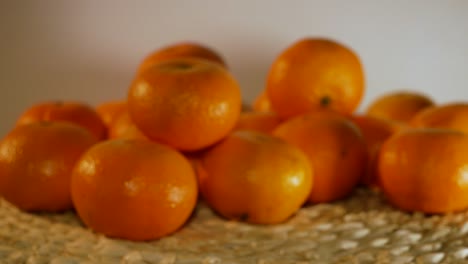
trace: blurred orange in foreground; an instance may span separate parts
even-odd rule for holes
[[[183,58],[195,58],[208,60],[214,63],[216,63],[223,67],[227,67],[226,63],[220,54],[212,48],[199,43],[191,42],[180,42],[171,44],[158,49],[146,56],[140,64],[138,71],[140,73],[151,67],[155,64],[169,60]]]
[[[374,100],[366,110],[367,115],[379,118],[395,121],[407,123],[420,111],[434,105],[434,102],[426,95],[411,91],[397,91],[389,93],[383,95]]]
[[[327,109],[346,114],[352,113],[358,106],[364,93],[364,73],[360,60],[355,52],[342,44],[332,40],[320,38],[305,38],[297,41],[283,51],[276,59],[271,66],[267,77],[266,92],[273,110],[283,118],[288,118],[311,111]]]
[[[72,174],[71,191],[74,204],[79,216],[86,225],[97,232],[113,237],[134,240],[149,240],[156,239],[174,232],[180,228],[187,221],[195,206],[197,198],[197,182],[191,165],[180,153],[166,146],[156,143],[143,140],[128,140],[119,139],[102,142],[95,145],[84,154],[77,163]]]
[[[321,112],[315,112],[290,119],[284,122],[273,131],[273,135],[277,136],[298,147],[306,154],[314,170],[314,185],[308,200],[313,203],[330,202],[345,197],[351,193],[366,170],[368,154],[366,145],[363,137],[357,126],[348,119],[335,113]]]
[[[408,211],[419,211],[427,213],[446,213],[458,211],[468,208],[468,136],[461,132],[443,129],[409,129],[396,134],[389,139],[382,145],[379,157],[378,164],[381,185],[383,190],[390,202],[400,209]]]
[[[73,208],[70,193],[70,177],[72,169],[75,163],[84,152],[94,144],[97,143],[97,139],[90,132],[83,128],[73,124],[62,122],[47,122],[43,121],[17,126],[0,142],[0,195],[8,201],[23,210],[30,211],[60,211]]]
[[[312,172],[306,156],[297,148],[279,139],[262,133],[251,131],[237,131],[230,135],[203,155],[200,168],[202,173],[199,177],[203,196],[210,206],[221,215],[227,218],[261,224],[271,224],[283,222],[295,213],[306,200],[309,195],[313,180]]]
[[[45,102],[34,105],[26,110],[19,118],[17,121],[17,125],[27,124],[39,121],[64,121],[73,123],[89,130],[98,139],[104,139],[106,135],[106,127],[99,115],[92,107],[84,103],[79,102],[61,101],[57,101],[55,102]]]
[[[444,128],[451,129],[468,133],[468,103],[457,103],[453,102],[453,103],[444,104],[444,105],[430,107],[425,109],[417,114],[411,119],[410,124],[416,127],[421,127]]]
[[[239,85],[230,73],[217,64],[204,60],[184,58],[166,61],[162,63],[156,64],[139,75],[131,85],[128,96],[128,108],[132,119],[136,126],[150,139],[164,143],[183,151],[195,151],[211,145],[225,137],[234,127],[238,119],[241,109],[241,97]]]

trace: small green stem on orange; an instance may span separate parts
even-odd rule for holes
[[[331,98],[328,96],[323,96],[320,100],[320,104],[322,107],[326,107],[330,105],[331,103]]]

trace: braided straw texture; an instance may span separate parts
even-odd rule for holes
[[[198,205],[194,215],[186,226],[173,235],[159,240],[148,242],[135,242],[110,239],[86,229],[73,212],[58,214],[33,214],[21,212],[0,198],[0,263],[50,263],[54,264],[75,263],[128,263],[134,264],[153,263],[170,264],[201,263],[205,264],[228,263],[253,263],[257,264],[280,263],[462,263],[468,263],[468,211],[454,214],[429,216],[419,213],[405,213],[393,208],[386,203],[380,194],[359,188],[350,198],[336,203],[306,206],[287,222],[279,225],[265,226],[252,225],[221,219],[202,203]]]

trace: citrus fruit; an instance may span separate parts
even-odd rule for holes
[[[271,224],[283,222],[294,214],[302,205],[309,195],[313,180],[312,170],[305,155],[297,148],[280,139],[256,131],[235,131],[204,154],[201,160],[200,173],[200,186],[204,198],[213,209],[226,218],[258,224]]]
[[[183,58],[195,58],[208,60],[215,63],[219,64],[220,66],[227,67],[226,63],[219,53],[212,48],[207,46],[200,43],[192,42],[178,42],[157,49],[150,54],[146,55],[142,62],[140,64],[138,72],[142,72],[153,65],[167,60]]]
[[[453,102],[437,106],[429,107],[419,112],[413,117],[409,123],[413,126],[418,127],[422,127],[443,128],[452,129],[468,133],[468,103],[456,102],[458,103]]]
[[[173,149],[164,145],[144,140],[116,139],[98,143],[81,156],[72,173],[71,190],[73,202],[79,216],[86,226],[99,233],[112,237],[138,241],[156,239],[175,232],[187,221],[195,207],[197,196],[197,184],[193,170],[189,162],[179,153]]]
[[[273,110],[283,118],[288,118],[311,111],[327,109],[346,114],[352,113],[359,105],[364,92],[364,72],[359,58],[355,52],[337,41],[321,38],[304,38],[295,42],[280,53],[271,66],[267,78],[266,91]]]
[[[428,213],[447,213],[462,210],[468,207],[468,157],[467,153],[468,147],[468,136],[461,132],[452,130],[432,128],[423,128],[421,129],[409,129],[395,134],[384,143],[381,148],[378,161],[378,167],[381,186],[389,201],[398,208],[407,211],[418,211]]]
[[[194,151],[211,145],[223,138],[232,130],[236,123],[241,110],[241,97],[239,85],[230,73],[217,64],[202,60],[186,58],[165,61],[148,69],[136,78],[129,89],[128,100],[128,107],[130,115],[136,126],[150,139],[164,143],[183,151]]]
[[[64,121],[73,123],[89,130],[98,139],[104,139],[106,135],[106,127],[103,121],[95,110],[90,106],[85,103],[79,102],[71,102],[58,101],[54,102],[44,102],[36,104],[32,106],[22,113],[17,121],[17,125],[21,125],[41,121]]]
[[[76,162],[85,151],[98,141],[88,130],[70,123],[40,121],[15,127],[0,143],[0,195],[20,209],[28,211],[61,211],[72,208],[72,202],[70,194],[70,175]]]
[[[346,117],[330,112],[313,112],[307,114],[295,117],[284,122],[273,131],[273,135],[277,136],[298,147],[307,155],[310,163],[314,170],[314,184],[308,200],[313,203],[331,202],[345,197],[351,193],[359,182],[366,170],[368,156],[367,149],[364,139],[358,127]]]
[[[407,123],[420,111],[435,104],[427,95],[412,91],[395,91],[383,95],[375,99],[366,110],[366,114],[374,117]]]
[[[247,112],[241,112],[237,123],[234,129],[237,130],[252,130],[267,133],[271,133],[275,127],[279,125],[281,122],[280,118],[276,114],[272,112],[257,112],[249,111]]]

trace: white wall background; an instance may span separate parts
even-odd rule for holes
[[[323,36],[333,38],[350,46],[360,55],[366,70],[367,90],[361,109],[377,96],[390,90],[407,88],[428,93],[439,103],[456,100],[468,100],[468,0],[356,1],[311,1],[242,0],[236,1],[204,0],[155,1],[97,0],[66,1],[56,0],[26,1],[2,0],[0,6],[0,134],[4,135],[11,127],[17,117],[25,108],[38,101],[55,99],[82,100],[94,104],[107,100],[124,97],[136,66],[147,53],[164,45],[184,40],[198,41],[214,48],[222,54],[240,83],[245,101],[250,102],[263,89],[265,77],[269,66],[280,51],[299,38],[307,36]]]

